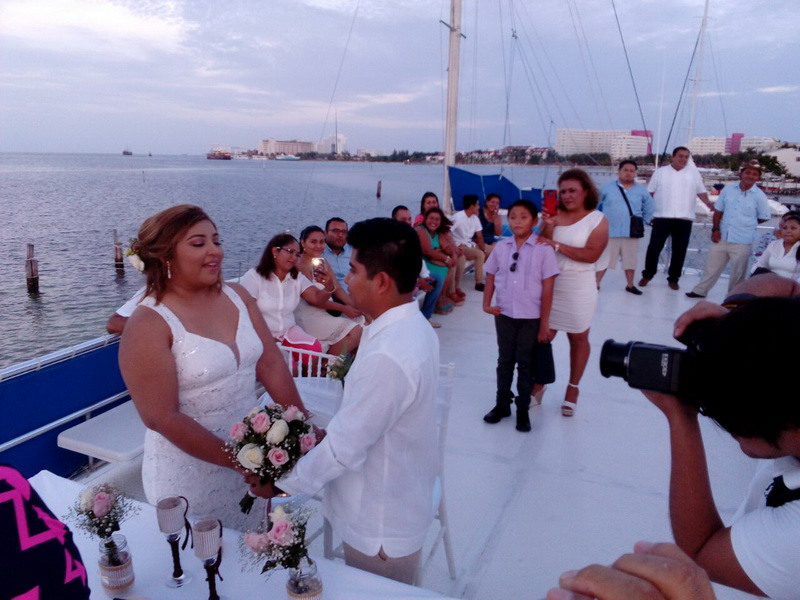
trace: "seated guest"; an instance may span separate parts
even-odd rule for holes
[[[417,232],[419,237],[426,266],[433,276],[444,281],[443,288],[447,289],[448,284],[454,279],[456,259],[453,248],[443,244],[443,238],[449,232],[450,222],[439,207],[434,207],[429,209],[422,224],[416,227]],[[440,294],[436,302],[436,307],[435,311],[439,314],[448,314],[453,311],[453,306],[444,294]]]
[[[343,541],[346,564],[405,583],[413,584],[419,571],[421,550],[434,516],[432,500],[439,461],[435,403],[439,366],[439,342],[411,299],[422,255],[418,237],[410,227],[387,218],[375,218],[355,224],[347,239],[352,246],[351,269],[347,277],[353,303],[372,319],[347,377],[341,407],[330,422],[326,437],[297,463],[291,472],[276,482],[277,487],[291,494],[324,492],[323,513]],[[275,494],[271,486],[258,486],[258,477],[249,476],[252,491],[265,497]]]
[[[451,294],[454,290],[460,295],[464,294],[460,287],[466,264],[466,260],[474,260],[475,268],[475,290],[484,291],[483,274],[483,268],[486,256],[482,234],[482,227],[478,214],[480,210],[478,197],[474,195],[466,195],[463,199],[463,210],[456,212],[452,218],[451,232],[455,242],[460,251],[459,253],[455,278]]]
[[[487,195],[485,203],[478,214],[482,227],[482,234],[485,252],[487,259],[496,244],[502,234],[502,218],[499,213],[501,199],[499,195],[495,193],[491,193]]]
[[[333,294],[341,303],[336,303],[326,297],[321,305],[308,303],[302,296],[294,312],[297,323],[301,328],[321,342],[323,351],[338,355],[345,351],[355,351],[361,338],[363,320],[361,311],[352,306],[352,301],[337,283],[329,263],[321,258],[325,245],[323,229],[312,225],[301,231],[300,244],[303,253],[297,264],[298,271],[322,291],[325,287],[320,281],[321,275],[325,275],[327,281],[334,282]],[[340,311],[342,315],[337,317],[329,314],[328,310]],[[314,265],[314,258],[318,264]]]
[[[144,297],[146,288],[147,287],[143,286],[137,290],[129,300],[114,312],[107,322],[106,329],[109,334],[121,334],[124,329],[125,325],[135,309]]]
[[[258,266],[246,272],[241,278],[239,282],[255,300],[274,339],[285,346],[321,352],[322,346],[319,340],[315,338],[296,324],[294,312],[298,305],[301,297],[314,306],[324,306],[334,291],[336,283],[323,274],[318,278],[325,281],[325,289],[319,289],[304,275],[299,272],[296,265],[301,254],[299,242],[287,232],[273,237],[266,246]]]
[[[800,214],[792,211],[782,217],[780,227],[780,238],[770,243],[755,263],[755,271],[761,273],[768,270],[781,276],[800,281]]]
[[[86,567],[78,549],[73,540],[73,534],[51,511],[25,477],[17,470],[7,465],[0,465],[0,544],[0,597],[21,600],[30,599],[87,600],[90,596]]]
[[[348,293],[348,287],[345,281],[345,277],[349,270],[349,264],[351,252],[351,247],[346,242],[348,231],[348,225],[344,220],[338,217],[333,217],[326,222],[325,231],[325,247],[322,256],[328,261],[336,278],[344,293]]]
[[[440,208],[438,198],[435,193],[428,191],[423,194],[420,203],[420,213],[415,218],[413,222],[413,226],[416,227],[422,224],[426,211],[434,207]]]
[[[431,320],[437,301],[444,285],[444,279],[435,276],[429,271],[423,259],[421,266],[421,270],[417,282],[417,288],[426,293],[421,309],[424,316],[434,328],[440,328],[441,324],[435,321]],[[411,214],[408,208],[402,205],[397,205],[392,212],[392,219],[405,223],[411,226],[412,222]]]

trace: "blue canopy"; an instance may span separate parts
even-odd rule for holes
[[[542,190],[534,188],[528,189],[521,189],[502,174],[479,175],[457,167],[450,166],[448,171],[450,180],[451,192],[455,210],[461,210],[463,206],[463,196],[471,194],[478,196],[481,206],[485,205],[486,195],[493,193],[499,194],[501,201],[501,208],[508,208],[515,200],[526,199],[532,201],[540,211],[542,207]]]

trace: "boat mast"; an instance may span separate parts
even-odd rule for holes
[[[694,133],[694,129],[698,96],[699,92],[703,62],[704,47],[707,24],[709,5],[710,0],[706,0],[699,38],[697,60],[695,71],[695,77],[693,81],[693,90],[688,133],[686,146],[690,146]]]
[[[453,207],[449,177],[449,167],[455,164],[459,73],[461,29],[461,12],[462,4],[461,0],[451,0],[450,23],[441,22],[450,30],[448,68],[447,103],[444,160],[444,190],[442,198],[444,211],[448,214],[453,213]]]

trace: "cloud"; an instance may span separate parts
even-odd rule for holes
[[[173,4],[169,2],[150,4],[142,2],[131,7],[102,0],[61,0],[55,3],[47,0],[7,0],[0,5],[0,19],[3,37],[13,38],[26,47],[58,53],[81,54],[97,52],[105,56],[144,60],[152,51],[175,53],[181,52],[185,37],[192,26],[183,21],[178,15]]]
[[[756,91],[760,93],[771,94],[789,93],[794,92],[800,90],[800,85],[780,85],[778,86],[772,86],[760,88],[759,87]]]

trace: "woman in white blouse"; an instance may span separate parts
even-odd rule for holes
[[[778,275],[800,281],[800,214],[794,211],[783,215],[780,228],[781,238],[770,243],[756,262],[755,269],[766,269]]]
[[[331,294],[335,291],[336,283],[323,274],[318,279],[323,285],[323,289],[319,289],[304,275],[298,271],[296,265],[301,253],[299,242],[289,233],[275,235],[268,243],[257,266],[244,274],[239,282],[255,299],[273,337],[285,346],[301,348],[316,351],[322,351],[321,342],[303,330],[296,324],[294,312],[298,305],[301,297],[311,305],[323,307],[330,300]]]

